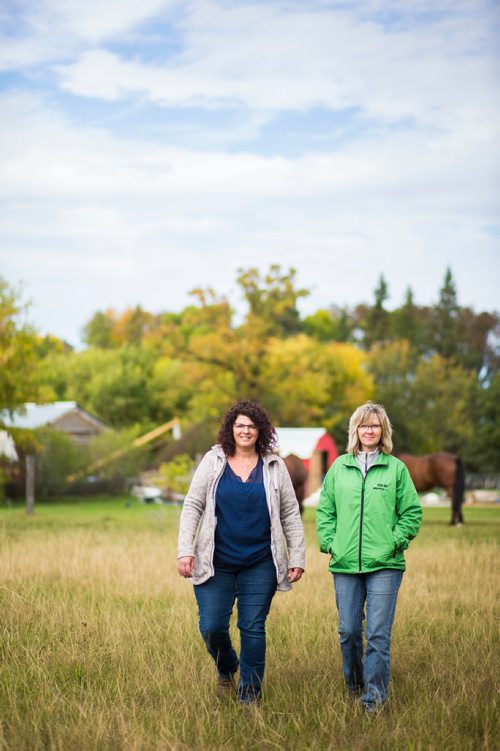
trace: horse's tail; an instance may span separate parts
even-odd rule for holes
[[[453,496],[453,506],[452,523],[462,523],[463,520],[461,508],[464,500],[465,482],[465,477],[463,463],[461,459],[457,456],[455,460],[456,465],[456,469]]]

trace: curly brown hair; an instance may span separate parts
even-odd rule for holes
[[[249,400],[243,400],[236,403],[226,412],[221,421],[221,425],[218,436],[218,440],[224,451],[227,456],[233,456],[236,450],[236,446],[233,434],[233,426],[238,415],[243,415],[251,419],[258,429],[258,434],[257,441],[255,445],[256,451],[261,455],[271,452],[277,442],[277,436],[269,416],[265,409],[257,403]]]

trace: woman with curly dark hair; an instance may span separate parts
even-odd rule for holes
[[[199,627],[207,648],[215,663],[218,676],[216,692],[218,696],[230,694],[235,686],[235,673],[240,670],[237,692],[238,703],[251,706],[260,700],[265,664],[266,639],[265,624],[275,590],[290,590],[291,584],[301,578],[305,564],[304,533],[297,501],[289,475],[282,459],[273,453],[276,435],[269,416],[261,406],[252,401],[240,401],[231,407],[223,417],[219,434],[219,443],[204,456],[193,478],[181,513],[178,550],[178,571],[181,576],[192,579],[199,612]],[[240,657],[235,653],[229,634],[229,622],[235,600],[238,601],[238,627],[240,631]]]

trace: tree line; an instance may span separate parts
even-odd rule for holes
[[[138,306],[120,312],[110,309],[96,312],[86,324],[83,333],[85,348],[77,352],[56,336],[41,336],[28,324],[28,312],[19,291],[0,279],[0,408],[13,410],[26,401],[72,400],[113,427],[131,435],[179,416],[191,441],[186,443],[187,453],[203,449],[214,436],[219,415],[237,398],[258,399],[271,413],[276,425],[327,427],[343,450],[348,418],[355,406],[368,399],[383,403],[393,419],[395,450],[419,454],[441,450],[458,451],[471,472],[500,470],[499,371],[499,315],[495,312],[478,312],[460,305],[451,269],[447,271],[432,306],[417,305],[410,287],[400,307],[388,310],[389,289],[382,275],[370,301],[351,307],[332,306],[304,316],[299,313],[299,301],[311,293],[298,285],[295,270],[272,265],[265,275],[254,268],[240,269],[236,281],[246,308],[239,318],[227,299],[211,288],[192,290],[193,302],[181,311],[154,314]]]

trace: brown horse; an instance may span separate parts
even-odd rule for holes
[[[464,497],[465,483],[463,465],[459,457],[454,454],[445,452],[441,452],[420,456],[414,456],[406,454],[398,454],[398,458],[405,463],[409,471],[417,491],[424,492],[435,487],[441,487],[445,490],[452,503],[451,525],[463,523],[462,508]]]
[[[303,502],[305,495],[305,489],[308,473],[303,461],[296,455],[292,453],[284,457],[284,461],[290,475],[299,506],[301,515],[303,511]]]

